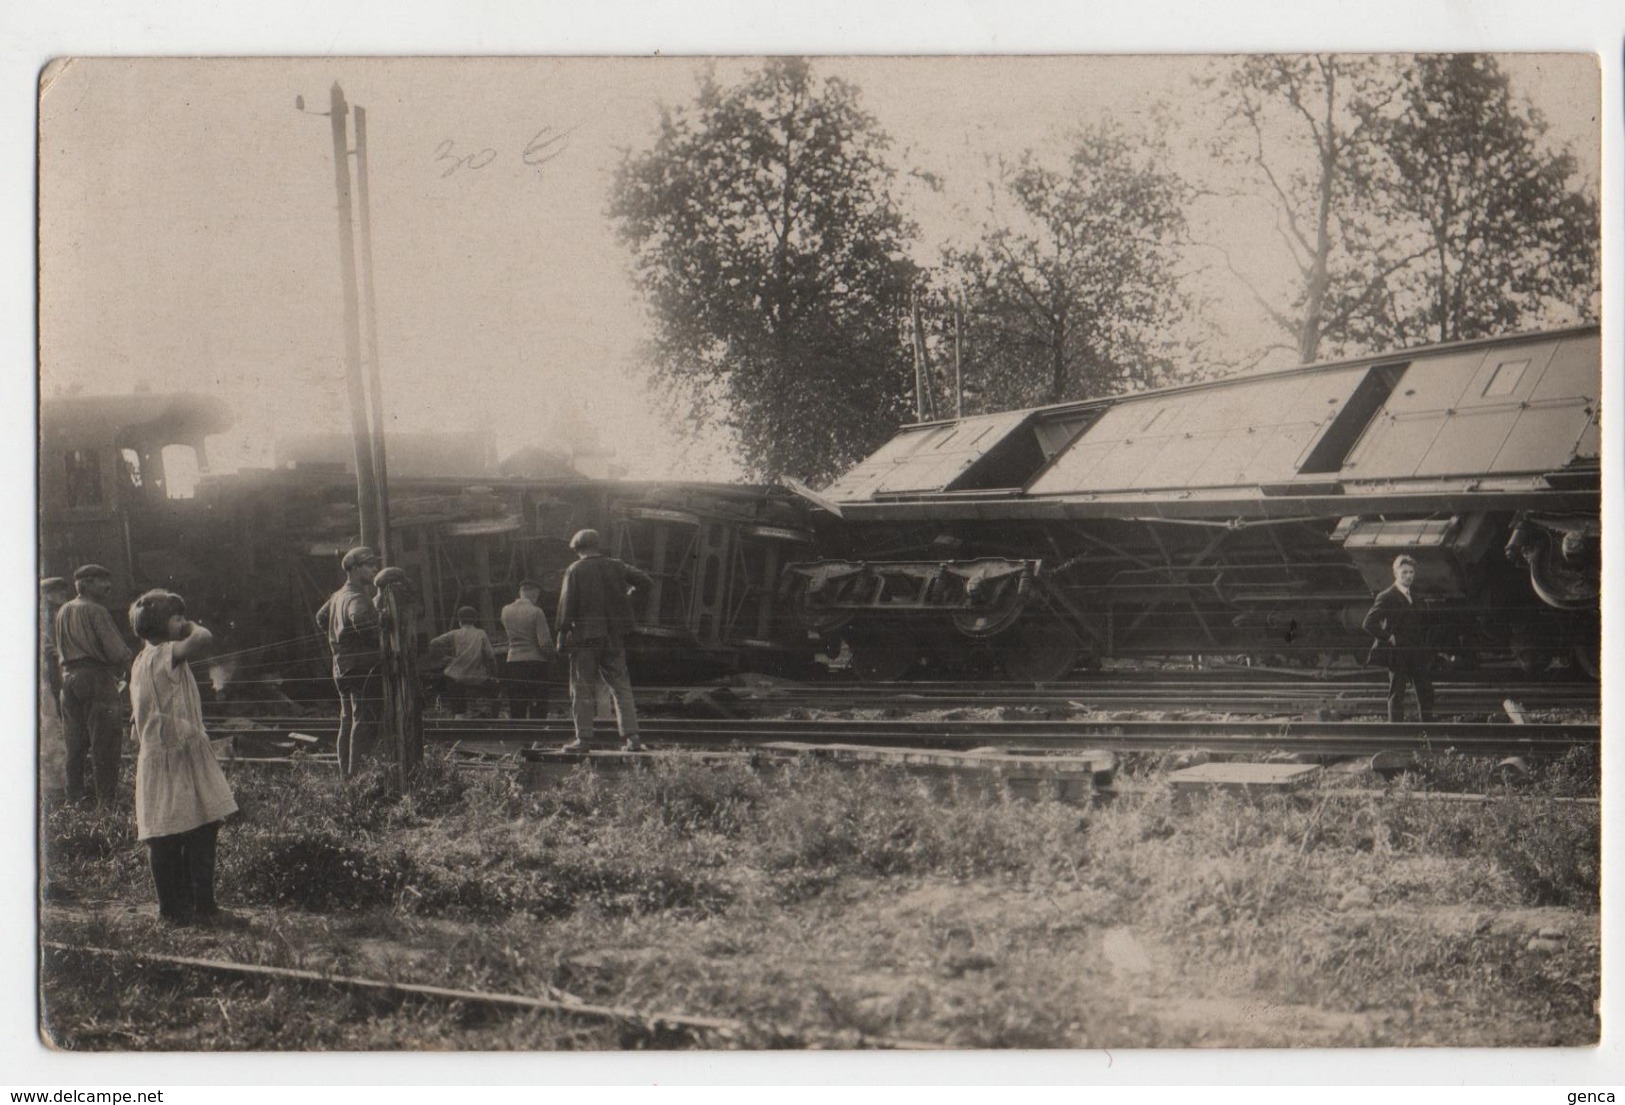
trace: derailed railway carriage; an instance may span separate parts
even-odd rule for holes
[[[1435,606],[1436,646],[1460,666],[1507,653],[1532,672],[1560,657],[1595,675],[1600,637],[1600,334],[1592,327],[1452,344],[1089,401],[911,425],[821,493],[820,558],[791,565],[782,590],[809,628],[847,642],[860,677],[896,679],[913,670],[991,669],[1018,680],[1046,682],[1102,657],[1181,653],[1247,654],[1321,665],[1370,644],[1358,630],[1373,593],[1390,583],[1393,557],[1409,552],[1419,563],[1419,588]]]
[[[167,587],[185,595],[190,612],[220,633],[235,673],[221,677],[248,696],[269,685],[329,694],[325,649],[314,629],[313,612],[342,581],[338,558],[358,540],[355,480],[340,462],[300,460],[274,467],[210,474],[206,440],[232,426],[232,413],[216,400],[188,394],[50,398],[41,405],[40,469],[40,572],[68,577],[79,563],[100,562],[115,574],[115,613],[147,587]],[[809,638],[776,599],[783,565],[808,556],[812,544],[799,500],[781,489],[714,484],[594,479],[567,473],[545,478],[506,476],[444,434],[424,442],[397,437],[391,453],[392,564],[406,571],[419,599],[422,638],[449,628],[456,608],[471,604],[492,631],[523,577],[541,582],[544,607],[553,610],[564,570],[575,558],[567,542],[579,528],[599,528],[613,553],[650,573],[655,585],[635,602],[638,623],[628,647],[640,676],[708,676],[736,668],[779,670],[810,666]]]

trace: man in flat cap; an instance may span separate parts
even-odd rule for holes
[[[61,708],[66,749],[66,781],[69,801],[80,802],[93,793],[86,780],[86,762],[88,757],[96,805],[109,809],[115,802],[119,781],[121,726],[120,688],[133,656],[106,605],[113,593],[112,571],[97,564],[86,564],[73,573],[76,596],[57,610],[54,622],[55,642],[62,673]]]
[[[333,658],[333,677],[340,701],[340,716],[337,747],[341,777],[350,778],[365,759],[376,758],[383,695],[381,667],[380,616],[374,601],[374,579],[383,562],[373,549],[362,546],[350,549],[340,563],[347,576],[344,586],[334,593],[316,613],[316,623],[325,636]]]
[[[624,653],[624,638],[634,625],[628,590],[652,587],[653,579],[641,570],[603,554],[598,531],[584,528],[573,536],[571,546],[579,558],[565,572],[558,611],[559,648],[569,654],[572,709],[576,738],[562,750],[577,752],[588,750],[593,734],[597,682],[602,678],[613,699],[618,728],[626,751],[641,751],[636,710]]]
[[[520,582],[518,598],[501,609],[500,617],[507,639],[507,648],[505,672],[510,717],[514,719],[546,719],[548,706],[548,666],[556,655],[547,619],[538,602],[541,595],[541,585],[530,578]]]
[[[447,705],[456,717],[462,718],[468,709],[470,697],[480,700],[495,681],[495,652],[488,636],[477,624],[478,613],[473,606],[461,606],[456,613],[458,627],[432,639],[429,646],[431,657],[444,662],[443,677],[443,690]]]

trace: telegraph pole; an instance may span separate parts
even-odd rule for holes
[[[377,524],[378,486],[373,463],[373,450],[366,418],[366,402],[361,371],[361,342],[347,128],[348,108],[341,86],[336,81],[331,87],[331,112],[336,188],[338,197],[339,241],[343,284],[345,340],[345,370],[351,417],[361,544],[377,548],[379,531]]]
[[[376,548],[387,564],[390,560],[391,526],[380,364],[370,212],[369,178],[367,154],[365,109],[359,105],[354,108],[361,251],[364,291],[364,307],[366,323],[368,382],[370,398],[372,456],[375,470],[378,531]]]
[[[958,299],[954,302],[953,317],[954,332],[953,337],[955,415],[959,420],[964,418],[964,397],[961,358],[961,339],[962,299]]]

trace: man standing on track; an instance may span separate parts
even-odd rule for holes
[[[634,625],[628,590],[652,587],[653,579],[640,570],[602,553],[599,532],[584,528],[569,543],[579,558],[565,573],[558,612],[559,648],[569,654],[571,700],[576,739],[562,751],[587,752],[593,735],[597,683],[601,678],[611,692],[624,751],[640,751],[637,714],[625,658],[624,638]]]
[[[519,596],[501,610],[500,619],[507,637],[506,676],[510,718],[518,720],[531,719],[546,720],[548,708],[548,666],[556,655],[547,618],[538,604],[542,589],[537,582],[526,578],[519,584]]]
[[[376,758],[383,696],[381,670],[380,618],[373,596],[373,581],[383,562],[372,549],[364,546],[350,549],[340,563],[348,578],[344,586],[330,597],[316,613],[316,623],[325,636],[333,658],[333,674],[340,701],[340,717],[337,747],[341,777],[351,778],[364,759]]]
[[[58,610],[55,617],[55,641],[63,673],[61,703],[67,756],[66,779],[69,802],[78,802],[91,795],[86,783],[86,759],[91,762],[94,796],[98,806],[109,809],[114,803],[118,786],[122,735],[120,697],[121,685],[134,654],[120,634],[106,604],[112,593],[113,581],[110,569],[87,563],[73,574],[77,595]]]
[[[1394,584],[1379,593],[1363,622],[1363,630],[1375,639],[1367,662],[1384,664],[1389,669],[1389,687],[1387,699],[1388,722],[1397,723],[1403,720],[1405,691],[1408,683],[1415,687],[1420,719],[1424,723],[1432,720],[1434,696],[1429,673],[1433,657],[1427,642],[1426,614],[1413,592],[1417,564],[1412,557],[1403,554],[1393,561]]]

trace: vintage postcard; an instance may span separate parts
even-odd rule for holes
[[[1591,1048],[1601,1031],[1602,69],[1590,53],[1330,53],[1023,56],[59,58],[40,74],[38,108],[39,1035],[63,1052]]]

